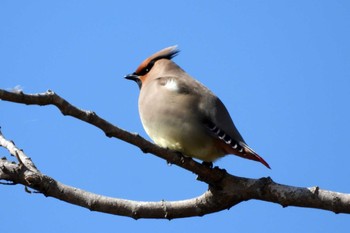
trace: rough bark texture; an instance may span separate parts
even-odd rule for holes
[[[320,189],[316,187],[305,188],[301,187],[296,187],[275,183],[271,178],[251,179],[230,175],[224,170],[205,166],[189,158],[184,157],[178,153],[161,148],[155,145],[136,134],[133,134],[123,130],[103,119],[93,112],[81,110],[51,91],[39,94],[25,94],[21,92],[11,92],[0,89],[0,99],[2,100],[30,105],[54,105],[65,115],[69,115],[98,127],[109,137],[115,137],[139,147],[144,153],[151,153],[171,163],[197,174],[200,180],[209,184],[209,189],[200,196],[190,199],[170,202],[166,201],[154,202],[144,202],[121,199],[102,196],[63,184],[48,176],[42,174],[35,166],[31,159],[15,146],[13,142],[8,140],[0,133],[0,145],[8,150],[11,155],[15,156],[18,162],[14,163],[4,158],[0,160],[0,179],[3,184],[20,184],[38,191],[46,196],[50,196],[72,204],[81,206],[95,211],[131,217],[136,219],[141,218],[163,218],[168,219],[199,216],[227,209],[243,201],[254,199],[277,203],[283,206],[294,206],[314,208],[328,210],[337,213],[350,213],[350,194],[339,193]]]

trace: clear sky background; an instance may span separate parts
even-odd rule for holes
[[[124,75],[133,72],[144,58],[165,47],[177,44],[182,51],[174,60],[184,69],[207,86],[222,99],[247,143],[270,163],[272,171],[258,163],[231,156],[222,159],[215,164],[235,175],[256,178],[269,176],[277,182],[297,186],[309,187],[317,185],[324,189],[350,193],[349,121],[350,113],[350,1],[132,1],[0,1],[0,87],[9,90],[19,85],[27,93],[37,93],[51,89],[82,109],[94,111],[102,117],[121,128],[138,133],[147,138],[139,119],[137,107],[138,89],[135,83],[122,79]],[[196,179],[195,175],[149,154],[144,154],[137,148],[120,140],[108,138],[97,128],[70,117],[65,117],[54,107],[27,106],[0,101],[0,124],[6,137],[11,139],[31,157],[41,171],[63,183],[108,196],[145,201],[180,200],[198,196],[208,188]],[[218,232],[349,232],[350,216],[320,210],[290,207],[284,208],[275,204],[259,201],[247,201],[227,210],[202,217],[171,220],[138,220],[94,212],[37,194],[27,194],[22,186],[0,186],[1,207],[0,218],[2,232]],[[8,155],[4,149],[0,149],[0,156]]]

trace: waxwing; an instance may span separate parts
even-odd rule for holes
[[[134,73],[125,76],[125,78],[136,82],[140,89],[139,100],[138,105],[140,117],[144,128],[149,137],[159,146],[180,152],[184,155],[199,159],[209,163],[214,161],[219,158],[229,154],[233,154],[248,159],[258,161],[270,168],[268,163],[248,146],[236,128],[226,108],[219,98],[215,95],[207,88],[189,75],[176,64],[171,59],[177,55],[179,51],[175,45],[164,49],[154,54],[143,61],[139,66]]]

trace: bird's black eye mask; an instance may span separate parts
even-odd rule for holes
[[[147,74],[152,68],[156,60],[154,59],[150,61],[147,66],[142,69],[138,72],[137,72],[132,73],[135,75],[142,76]]]
[[[141,76],[145,75],[151,70],[155,63],[157,61],[161,59],[166,59],[170,60],[176,56],[179,52],[179,50],[174,50],[167,54],[161,55],[154,58],[143,68],[140,71],[132,73],[135,75]]]

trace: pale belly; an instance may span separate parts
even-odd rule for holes
[[[190,118],[185,121],[178,121],[176,120],[172,121],[173,118],[167,119],[166,123],[158,120],[148,121],[141,118],[144,128],[146,132],[155,143],[161,147],[166,148],[173,150],[178,151],[187,156],[196,158],[204,161],[211,162],[225,155],[225,153],[215,145],[216,141],[206,132],[204,126],[200,125],[194,121]]]

